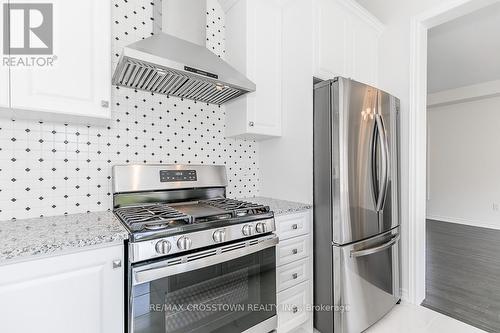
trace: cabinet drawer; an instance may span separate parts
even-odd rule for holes
[[[308,320],[309,316],[307,307],[310,297],[310,280],[302,283],[285,291],[278,293],[277,297],[278,309],[278,332],[288,332],[301,325]]]
[[[276,218],[277,229],[277,233],[279,237],[283,240],[307,234],[310,232],[310,212],[302,212],[304,213],[292,214],[288,215],[280,216]]]
[[[310,259],[304,259],[279,267],[277,270],[277,289],[279,293],[284,290],[294,286],[307,280],[310,278]]]
[[[279,266],[293,262],[298,260],[303,259],[309,256],[309,245],[310,239],[309,235],[299,237],[282,241],[278,244],[277,249],[277,266]]]

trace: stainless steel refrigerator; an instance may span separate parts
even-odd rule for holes
[[[332,80],[317,83],[314,87],[314,294],[315,311],[314,318],[315,327],[322,333],[360,333],[383,317],[400,299],[400,141],[399,100],[389,94],[370,86],[348,79],[339,77]]]

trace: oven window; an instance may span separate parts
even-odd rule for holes
[[[262,251],[222,263],[175,275],[132,287],[132,312],[131,316],[133,333],[233,333],[242,332],[276,315],[276,284],[275,261],[275,248],[271,247]]]

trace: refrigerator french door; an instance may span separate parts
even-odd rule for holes
[[[376,88],[341,77],[316,84],[314,88],[314,170],[315,294],[315,305],[332,307],[333,311],[315,311],[315,325],[321,332],[358,333],[370,326],[390,310],[400,297],[399,276],[400,272],[399,235],[400,204],[399,199],[399,99]]]

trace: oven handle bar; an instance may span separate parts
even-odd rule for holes
[[[221,263],[228,261],[247,255],[261,251],[268,248],[276,246],[279,242],[279,238],[274,235],[254,245],[252,245],[222,253],[218,253],[214,255],[179,264],[162,266],[157,263],[143,266],[132,269],[132,285],[137,285],[148,282],[171,276],[195,270]]]

